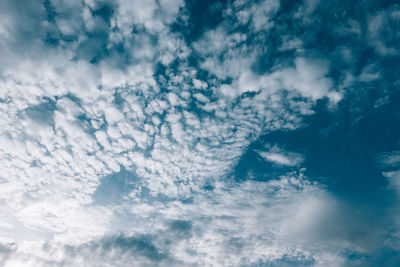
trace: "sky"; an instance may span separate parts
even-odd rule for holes
[[[0,265],[5,267],[38,266],[118,266],[400,266],[400,5],[395,1],[351,0],[327,1],[311,0],[67,0],[0,0]]]

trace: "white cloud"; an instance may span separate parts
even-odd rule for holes
[[[217,88],[222,95],[234,98],[239,96],[246,92],[257,92],[262,91],[270,95],[281,90],[297,91],[302,96],[310,99],[314,101],[326,97],[334,104],[341,100],[342,95],[334,88],[332,79],[329,77],[330,65],[329,61],[319,58],[304,57],[300,56],[294,59],[294,67],[287,67],[286,65],[275,67],[269,72],[262,74],[253,72],[255,62],[262,56],[266,49],[263,43],[249,43],[249,34],[244,34],[233,30],[237,25],[227,22],[221,24],[215,29],[207,31],[203,34],[202,38],[193,44],[193,48],[203,59],[201,67],[223,80],[229,77],[233,81],[229,84],[224,84]],[[262,1],[252,6],[247,12],[251,14],[257,25],[251,34],[260,34],[260,32],[268,30],[270,26],[262,24],[256,23],[258,16],[270,16],[278,11],[279,3],[272,1]],[[286,43],[288,47],[283,46],[281,49],[291,49],[291,46],[300,46],[297,40],[293,40],[293,44]],[[234,13],[228,13],[225,15],[232,20],[236,20],[237,18]],[[267,7],[267,13],[264,12],[264,7]],[[263,18],[264,22],[269,21]]]
[[[258,4],[252,6],[250,13],[252,14],[252,25],[256,31],[263,30],[267,30],[272,27],[274,22],[271,19],[271,15],[275,14],[278,10],[280,6],[280,2],[275,0],[265,0],[263,1],[262,1]]]
[[[314,261],[317,266],[330,265],[340,265],[346,261],[337,253],[337,249],[346,246],[352,249],[354,245],[337,243],[335,236],[320,241],[318,231],[324,231],[324,225],[328,220],[332,224],[327,226],[332,230],[331,225],[336,225],[334,229],[336,235],[347,235],[346,226],[340,224],[338,219],[330,216],[340,209],[335,201],[317,185],[309,183],[301,177],[289,176],[266,183],[250,182],[228,186],[223,183],[217,183],[213,192],[195,195],[192,203],[184,204],[179,201],[145,203],[139,198],[121,208],[115,210],[109,236],[81,243],[75,242],[63,247],[56,241],[48,241],[37,245],[33,243],[18,246],[10,253],[8,264],[18,262],[25,265],[31,262],[41,265],[46,264],[43,259],[56,265],[63,262],[69,265],[86,264],[92,266],[110,263],[120,265],[135,263],[139,266],[157,264],[162,266],[173,265],[208,265],[212,264],[227,265],[254,264],[261,262],[272,262],[287,256],[298,262],[306,260]],[[122,228],[127,233],[124,237],[117,234]],[[327,249],[321,253],[319,248],[322,244]]]
[[[370,82],[380,78],[381,75],[380,75],[379,71],[376,70],[376,66],[372,65],[367,65],[369,66],[364,67],[361,74],[360,73],[359,79],[360,81],[365,82]]]
[[[158,2],[156,1],[149,1],[144,4],[142,1],[133,1],[118,0],[118,16],[116,16],[114,23],[120,27],[125,34],[132,25],[138,25],[143,26],[151,33],[159,33],[165,28],[165,24],[172,23],[178,12],[180,7],[184,4],[182,0],[163,0]]]
[[[380,166],[381,164],[381,167],[400,167],[400,151],[392,151],[390,152],[382,153],[377,156],[377,161]]]
[[[140,242],[142,236],[147,236],[155,242],[143,243],[147,250],[159,251],[161,266],[175,263],[212,265],[236,265],[272,261],[286,257],[313,259],[321,265],[331,265],[343,260],[335,250],[319,251],[317,245],[323,243],[311,232],[328,217],[326,209],[336,210],[335,201],[321,188],[300,177],[285,177],[265,183],[248,181],[240,185],[225,179],[248,146],[264,132],[279,129],[294,129],[300,125],[301,115],[312,113],[312,107],[316,100],[326,97],[336,103],[342,95],[334,90],[329,73],[329,64],[326,60],[301,57],[294,59],[294,67],[274,67],[270,73],[255,73],[251,67],[264,48],[250,43],[247,34],[235,32],[225,23],[212,30],[206,31],[192,47],[188,47],[180,33],[172,33],[169,27],[185,3],[171,0],[145,2],[120,0],[116,6],[109,26],[88,12],[98,5],[98,1],[73,2],[51,1],[56,11],[65,17],[56,19],[57,30],[74,37],[55,48],[45,45],[40,36],[33,37],[26,54],[22,55],[11,46],[19,37],[8,30],[16,18],[0,19],[1,44],[11,52],[6,56],[11,63],[0,69],[0,149],[1,207],[0,232],[7,256],[3,265],[46,266],[68,265],[105,266],[109,263],[151,265],[156,261],[140,255],[140,250],[127,253],[115,243],[113,236],[123,233],[132,242]],[[223,13],[229,17],[229,8],[235,9],[231,15],[238,24],[251,20],[252,29],[256,32],[268,31],[273,25],[271,19],[280,6],[278,1],[263,1],[245,7],[237,1]],[[95,202],[94,194],[107,175],[126,169],[135,176],[131,191],[121,196],[122,203],[102,206]],[[121,60],[121,55],[112,52],[93,65],[79,54],[79,48],[89,37],[84,30],[109,34],[105,45],[110,52],[117,46],[123,48],[126,61]],[[278,149],[258,152],[264,159],[281,165],[298,166],[304,161],[302,154]],[[209,79],[201,79],[196,68],[190,67],[188,56],[193,50],[203,58],[200,67],[215,76]],[[171,221],[190,221],[190,229],[183,233],[171,228]],[[33,112],[49,102],[52,106],[41,117],[33,116]],[[111,242],[115,249],[94,249],[103,242]],[[165,75],[155,72],[159,63],[165,67]],[[207,193],[203,188],[209,182],[215,189]],[[179,66],[168,66],[176,60]],[[231,83],[224,83],[229,76]]]
[[[269,161],[278,164],[278,165],[295,166],[302,162],[303,161],[302,157],[297,154],[291,154],[287,155],[279,153],[258,151],[260,152],[258,152],[261,157],[267,161]]]
[[[283,149],[276,145],[267,145],[269,144],[265,145],[265,150],[255,150],[263,160],[271,162],[278,165],[289,166],[299,166],[304,160],[304,156],[301,154],[296,152],[290,151]]]

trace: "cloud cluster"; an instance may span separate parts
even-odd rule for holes
[[[279,1],[268,0],[252,2],[236,1],[220,6],[223,21],[214,28],[206,29],[195,39],[188,40],[185,32],[176,30],[191,23],[188,4],[181,0],[139,1],[114,1],[100,0],[68,1],[48,0],[21,5],[21,1],[5,1],[0,13],[0,56],[5,60],[0,69],[0,195],[1,203],[0,238],[1,264],[7,266],[70,266],[183,265],[262,265],[276,262],[326,265],[346,263],[343,249],[362,251],[369,249],[356,242],[347,241],[346,235],[354,228],[335,227],[332,222],[339,212],[338,203],[319,185],[308,182],[300,175],[277,178],[269,182],[249,181],[237,184],[232,182],[231,171],[250,143],[266,132],[277,130],[290,130],[301,126],[303,116],[312,114],[315,102],[325,100],[335,106],[343,96],[343,92],[335,87],[330,60],[315,53],[304,53],[303,42],[294,36],[282,36],[283,43],[274,44],[265,39],[271,37],[281,5]],[[272,147],[267,151],[258,151],[260,157],[275,164],[295,167],[300,166],[304,159],[301,154]],[[375,38],[383,16],[379,13],[371,22],[371,41]],[[361,74],[360,80],[371,81],[379,77],[370,67]],[[312,13],[318,4],[308,1],[305,9],[299,8],[297,16]],[[274,50],[292,55],[281,60],[275,59],[269,53]],[[326,234],[328,225],[335,234]],[[395,21],[397,12],[393,11],[391,18]],[[383,47],[376,43],[377,50]]]
[[[241,184],[235,184],[229,187],[220,183],[211,191],[196,195],[190,202],[184,203],[180,201],[146,203],[139,200],[112,210],[116,215],[113,223],[114,227],[119,224],[124,228],[124,234],[112,230],[104,237],[73,245],[58,243],[53,240],[39,243],[29,242],[24,245],[4,244],[7,249],[4,253],[8,259],[7,264],[22,264],[26,266],[44,265],[53,266],[85,265],[96,266],[126,266],[134,263],[139,266],[156,265],[160,266],[181,265],[189,266],[230,265],[261,265],[271,263],[294,264],[339,265],[346,262],[345,255],[339,256],[336,251],[344,248],[366,250],[362,240],[358,243],[343,243],[342,237],[354,230],[340,223],[341,212],[338,203],[320,186],[306,181],[302,175],[296,174],[265,183],[249,181]]]

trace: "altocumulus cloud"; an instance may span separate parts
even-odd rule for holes
[[[395,211],[399,206],[399,135],[392,126],[380,125],[387,143],[367,142],[354,138],[342,145],[341,136],[355,136],[366,120],[379,125],[380,120],[370,114],[384,114],[385,110],[398,111],[398,72],[400,7],[388,1],[380,5],[369,1],[353,5],[314,1],[297,2],[282,0],[240,1],[128,0],[18,1],[0,0],[0,196],[0,265],[8,266],[360,266],[399,263],[398,243],[400,220]],[[360,189],[362,169],[368,161],[376,176],[368,176],[372,188]],[[341,148],[355,156],[350,168],[340,159]],[[329,160],[328,167],[318,161],[322,156]],[[366,196],[372,196],[384,200],[368,202]],[[344,174],[335,169],[344,169],[352,178],[347,180]],[[334,145],[339,139],[335,152],[326,148]],[[292,132],[296,137],[285,139]]]

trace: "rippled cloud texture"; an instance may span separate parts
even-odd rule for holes
[[[145,0],[46,0],[40,1],[0,0],[0,266],[381,266],[397,266],[400,262],[400,79],[400,5],[390,1],[240,0]]]

